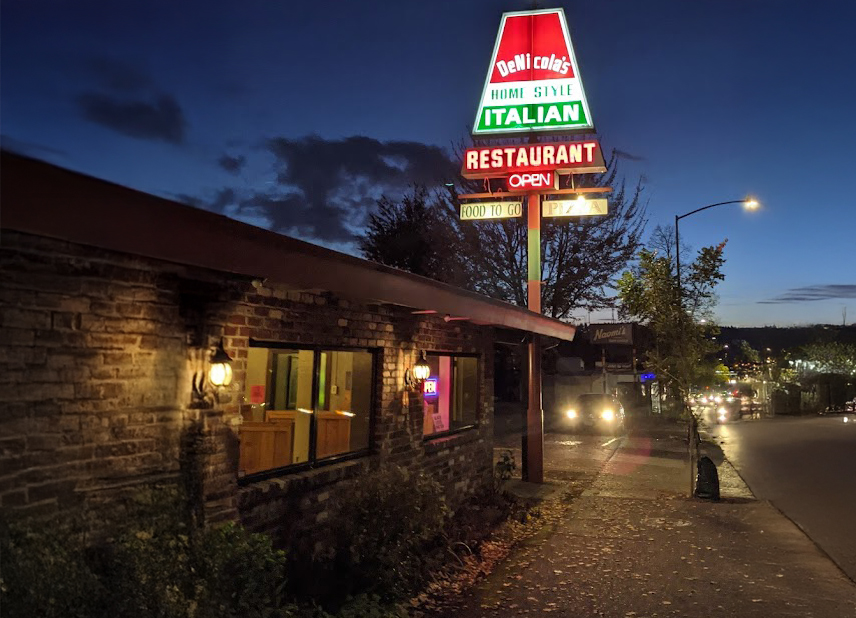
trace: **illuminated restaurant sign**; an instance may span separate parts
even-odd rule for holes
[[[528,173],[515,173],[510,175],[507,180],[508,189],[512,191],[516,191],[542,189],[557,189],[558,185],[558,177],[556,173],[551,171],[546,172]]]
[[[505,134],[550,131],[595,131],[580,77],[563,9],[550,9],[507,13],[503,14],[473,130],[473,135]]]
[[[461,173],[466,178],[479,178],[503,176],[513,172],[530,172],[554,170],[563,173],[601,173],[607,171],[600,144],[596,139],[576,142],[560,142],[473,148],[465,149]]]

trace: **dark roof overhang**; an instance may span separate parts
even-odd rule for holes
[[[573,340],[576,326],[495,299],[259,228],[224,216],[151,195],[22,156],[3,151],[0,167],[0,227],[101,248],[256,278],[297,290],[326,290],[348,298],[410,307],[416,312],[434,313],[475,323],[535,333],[564,340]]]

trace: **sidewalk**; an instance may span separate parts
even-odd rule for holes
[[[659,427],[627,438],[603,465],[600,474],[583,493],[574,499],[566,516],[547,534],[517,548],[503,566],[472,591],[454,615],[464,617],[530,615],[632,617],[654,616],[829,617],[856,616],[856,587],[798,528],[769,504],[755,499],[726,461],[720,466],[722,501],[717,503],[688,498],[689,478],[685,446],[679,427]]]

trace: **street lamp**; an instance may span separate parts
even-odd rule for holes
[[[680,327],[684,322],[683,297],[680,264],[679,220],[705,210],[722,205],[740,203],[748,210],[756,210],[760,204],[754,199],[748,197],[741,200],[731,200],[707,205],[684,214],[675,216],[676,260],[676,266],[678,301],[679,314],[678,319]],[[689,470],[690,475],[689,492],[691,498],[694,494],[694,476],[693,465],[698,445],[697,440],[697,423],[694,415],[691,415],[688,431],[688,441],[690,465]],[[683,334],[681,334],[680,347],[680,356],[683,361]]]
[[[756,210],[759,206],[759,202],[752,198],[745,198],[741,200],[733,200],[716,203],[705,206],[684,214],[675,216],[676,259],[676,272],[677,276],[679,308],[682,314],[683,310],[680,255],[679,228],[679,221],[689,216],[708,209],[722,205],[739,203],[743,205],[746,210]]]

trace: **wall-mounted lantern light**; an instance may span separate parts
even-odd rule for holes
[[[194,407],[208,407],[218,400],[218,391],[222,388],[229,386],[232,381],[233,373],[231,364],[232,360],[224,348],[222,337],[219,343],[212,353],[208,361],[209,367],[207,374],[207,385],[204,366],[194,373],[192,380],[192,397]]]
[[[405,371],[405,383],[408,388],[418,388],[423,381],[429,377],[430,373],[430,367],[427,361],[424,350],[421,353],[421,357],[413,367]]]
[[[222,337],[210,360],[209,381],[214,387],[222,387],[230,385],[232,380],[232,366],[231,368],[232,359],[224,349]]]

